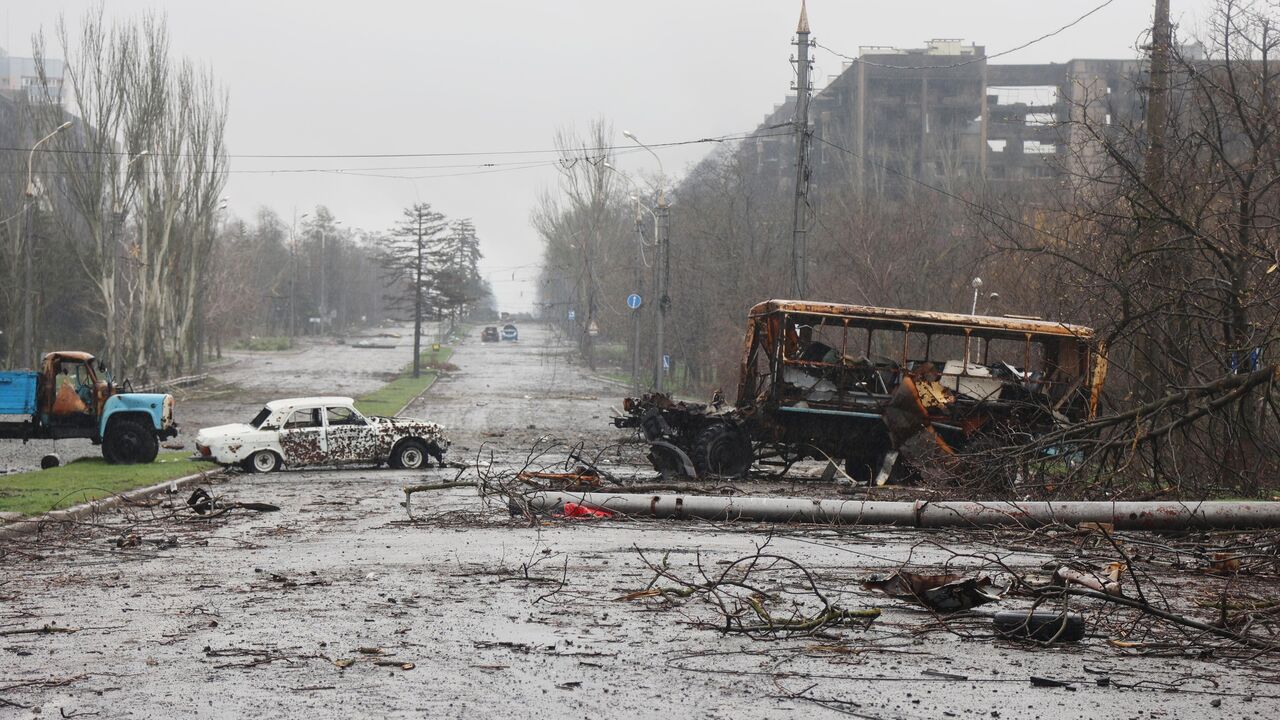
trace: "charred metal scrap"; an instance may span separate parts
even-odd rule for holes
[[[656,393],[624,401],[624,414],[612,420],[617,428],[638,428],[651,447],[650,460],[661,473],[688,477],[741,476],[756,462],[786,466],[804,458],[844,460],[848,476],[859,482],[884,481],[893,473],[958,472],[957,454],[993,441],[1024,443],[1053,430],[1094,418],[1107,367],[1104,350],[1091,328],[1036,319],[981,316],[850,305],[774,300],[758,304],[750,311],[741,360],[736,403],[687,403]]]

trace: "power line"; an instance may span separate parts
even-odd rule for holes
[[[469,157],[545,154],[559,155],[565,151],[559,149],[527,149],[523,150],[507,150],[452,152],[347,154],[229,154],[222,156],[228,159],[371,159]],[[749,131],[685,140],[660,143],[647,143],[650,148],[671,148],[699,144],[724,142],[752,137],[756,131]],[[124,150],[94,150],[67,148],[42,148],[36,152],[91,155],[129,155],[134,154]],[[630,152],[635,151],[635,145],[609,146],[575,148],[574,152],[589,153]],[[154,157],[194,157],[194,153],[171,153],[156,151],[148,154]],[[28,153],[31,148],[9,147],[0,147],[0,151]]]
[[[1063,32],[1071,28],[1115,2],[1115,0],[1107,0],[1068,23],[1050,32],[1033,39],[1013,48],[991,55],[987,55],[948,65],[910,66],[895,65],[864,60],[860,58],[847,55],[814,41],[816,46],[848,61],[874,67],[909,70],[933,70],[952,69],[990,60],[1017,52]]]

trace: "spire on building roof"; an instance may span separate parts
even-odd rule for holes
[[[809,23],[807,16],[806,0],[802,0],[802,7],[797,29],[797,33],[809,34],[810,30]]]

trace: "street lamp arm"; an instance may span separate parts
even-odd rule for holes
[[[659,168],[659,185],[656,189],[659,199],[660,204],[665,203],[664,191],[665,179],[665,169],[660,157],[652,148],[641,141],[630,131],[624,130],[623,135],[647,151],[655,158]]]
[[[72,126],[72,121],[66,121],[60,125],[54,130],[36,142],[29,152],[27,184],[26,193],[27,197],[35,197],[36,195],[33,183],[33,168],[34,154],[41,145],[56,135]]]

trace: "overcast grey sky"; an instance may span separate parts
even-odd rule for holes
[[[613,123],[620,146],[624,128],[648,142],[670,142],[749,131],[785,95],[794,72],[788,61],[800,0],[451,0],[361,0],[230,0],[208,1],[105,0],[111,17],[136,16],[151,8],[167,12],[174,52],[209,64],[230,93],[229,149],[233,155],[409,154],[549,150],[556,127],[604,117]],[[553,159],[537,153],[435,158],[233,158],[227,192],[234,212],[247,218],[262,204],[286,217],[324,203],[351,228],[388,228],[403,207],[422,199],[452,217],[472,217],[483,240],[484,266],[504,309],[526,309],[535,299],[533,280],[541,249],[527,219],[539,193],[556,185],[556,171],[547,161],[530,167],[510,163]],[[861,45],[919,46],[930,37],[962,38],[986,46],[989,55],[1020,45],[1070,22],[1104,0],[809,0],[812,34],[820,43],[853,56]],[[998,60],[1002,62],[1047,62],[1079,57],[1134,57],[1136,41],[1150,21],[1152,0],[1117,0],[1068,31]],[[30,34],[65,14],[74,25],[91,0],[3,0],[4,46],[11,55],[30,55]],[[667,173],[674,176],[709,149],[706,145],[661,150]],[[1173,0],[1174,21],[1190,27],[1202,18],[1210,0]],[[655,162],[645,153],[620,157],[618,165],[637,173],[653,173]],[[818,50],[816,78],[840,72],[840,59]],[[343,169],[351,172],[263,172]]]

